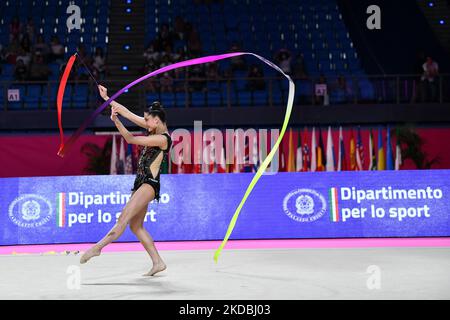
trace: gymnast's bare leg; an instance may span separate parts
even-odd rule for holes
[[[105,237],[83,254],[83,255],[80,259],[80,263],[83,264],[87,262],[92,257],[100,255],[102,249],[111,242],[117,240],[121,236],[131,219],[138,214],[143,212],[143,210],[147,208],[149,203],[155,196],[153,188],[149,185],[143,184],[134,193],[124,208],[115,225],[107,234]]]
[[[141,243],[149,255],[151,259],[153,264],[151,270],[147,273],[143,276],[152,276],[166,269],[166,265],[160,256],[154,244],[153,238],[151,236],[144,227],[143,224],[147,210],[147,206],[143,210],[133,217],[130,221],[130,230],[134,233]],[[148,186],[152,191],[153,193],[153,188]]]

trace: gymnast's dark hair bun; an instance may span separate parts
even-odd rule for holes
[[[153,116],[158,116],[163,123],[167,122],[166,121],[166,114],[164,109],[162,105],[159,101],[155,101],[147,108],[146,112]]]

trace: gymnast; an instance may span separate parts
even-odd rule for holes
[[[167,161],[168,154],[172,144],[171,138],[167,128],[165,112],[160,102],[156,101],[151,104],[144,112],[144,117],[141,117],[131,112],[124,106],[112,100],[111,105],[111,119],[128,144],[134,144],[144,146],[139,159],[136,178],[135,179],[130,199],[122,210],[117,222],[105,237],[84,253],[80,260],[81,265],[85,263],[91,258],[100,255],[103,248],[110,243],[118,239],[124,231],[128,223],[131,230],[137,237],[149,255],[153,264],[151,270],[143,276],[152,276],[166,269],[166,265],[159,254],[156,248],[152,237],[143,226],[144,219],[146,215],[149,203],[155,198],[159,203],[160,195],[160,175],[162,162]],[[137,125],[146,129],[148,135],[144,136],[135,136],[128,131],[123,125],[117,116],[119,114],[128,119]],[[105,101],[109,99],[106,88],[100,85],[98,87],[101,96]]]

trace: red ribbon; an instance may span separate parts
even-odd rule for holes
[[[60,134],[60,145],[58,153],[59,156],[64,157],[61,153],[64,147],[64,137],[62,125],[62,105],[65,89],[67,82],[69,76],[73,65],[76,58],[76,54],[75,54],[70,57],[70,58],[66,66],[62,77],[59,86],[57,96],[57,105],[58,123]]]

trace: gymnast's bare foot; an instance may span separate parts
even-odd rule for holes
[[[95,256],[99,256],[101,254],[101,250],[99,249],[95,246],[89,249],[89,250],[84,253],[80,259],[80,264],[83,264],[90,260],[91,258]]]
[[[166,267],[165,263],[161,260],[161,261],[153,265],[152,269],[147,273],[142,276],[153,276],[157,273],[165,270],[166,268]]]

